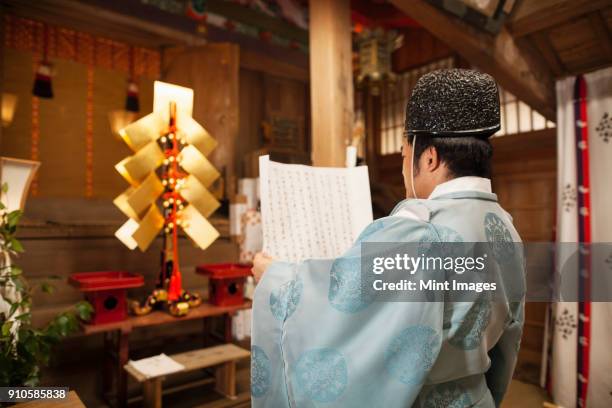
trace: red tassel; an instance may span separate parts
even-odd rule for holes
[[[125,107],[125,111],[135,112],[139,112],[139,91],[138,86],[135,82],[131,81],[128,84],[127,95]]]
[[[43,98],[53,98],[53,92],[51,80],[51,74],[52,70],[51,65],[47,62],[42,62],[40,63],[36,73],[35,79],[32,92],[34,96],[37,96]]]

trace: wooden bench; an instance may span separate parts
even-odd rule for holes
[[[237,361],[250,356],[250,352],[233,344],[226,344],[172,355],[171,358],[186,368],[179,373],[192,371],[211,367],[215,367],[215,390],[226,397],[232,399],[237,398],[236,389],[236,363]],[[134,379],[143,384],[144,407],[158,408],[162,406],[162,382],[166,376],[148,378],[128,364],[123,367]]]

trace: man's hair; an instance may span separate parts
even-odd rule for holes
[[[416,142],[416,146],[414,146],[414,135],[410,134],[406,136],[414,151],[414,161],[413,165],[415,174],[418,174],[418,160],[426,149],[430,147],[434,147],[441,162],[445,163],[450,177],[454,178],[468,176],[473,176],[490,178],[491,168],[491,160],[493,152],[492,146],[487,138],[466,136],[458,137],[433,137],[428,135],[418,136]]]

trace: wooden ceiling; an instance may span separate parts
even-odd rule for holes
[[[500,7],[511,4],[511,10],[503,25],[495,35],[445,9],[449,4],[466,8],[467,0],[446,0],[442,3],[438,0],[388,0],[398,9],[446,44],[474,66],[494,76],[503,87],[519,97],[550,120],[554,120],[555,112],[554,80],[569,75],[581,74],[612,65],[612,0],[515,0],[488,0],[483,3],[494,3]]]
[[[536,51],[544,58],[554,77],[562,77],[568,75],[583,73],[607,66],[612,65],[612,0],[522,0],[515,7],[508,24],[509,30],[514,38],[532,44]]]

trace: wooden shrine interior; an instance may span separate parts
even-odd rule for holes
[[[6,0],[2,7],[2,36],[8,18],[38,21],[157,52],[159,75],[142,74],[139,81],[141,110],[147,112],[152,104],[152,80],[159,79],[191,87],[195,92],[194,116],[220,142],[212,161],[223,172],[227,185],[239,177],[257,177],[256,156],[267,151],[280,161],[302,163],[336,163],[342,141],[326,141],[347,121],[331,124],[321,112],[336,114],[346,107],[361,107],[367,132],[366,160],[369,165],[375,214],[383,216],[403,197],[400,153],[381,154],[381,124],[382,98],[356,86],[354,92],[341,92],[331,86],[336,70],[351,69],[351,56],[330,51],[312,41],[317,35],[326,37],[325,47],[336,47],[351,31],[348,19],[319,19],[309,32],[272,17],[265,21],[271,31],[311,42],[310,55],[210,27],[206,44],[198,38],[195,22],[149,8],[138,1],[106,0]],[[43,163],[39,171],[36,196],[29,196],[20,236],[27,252],[18,262],[34,285],[53,275],[59,275],[54,294],[35,293],[33,316],[38,325],[81,298],[81,294],[65,283],[71,272],[124,269],[145,274],[147,285],[133,295],[148,293],[158,273],[158,239],[146,253],[126,249],[112,234],[124,219],[111,200],[127,187],[112,166],[129,152],[122,142],[111,134],[105,114],[114,106],[121,106],[125,97],[125,72],[94,66],[93,149],[93,195],[86,197],[86,148],[83,135],[88,122],[82,101],[87,91],[87,64],[59,59],[55,64],[56,99],[39,103],[39,120],[46,128],[40,131],[39,150]],[[403,22],[396,29],[405,35],[404,45],[393,53],[393,71],[403,73],[449,57],[455,66],[480,68],[495,75],[501,85],[550,121],[555,121],[554,80],[612,65],[612,5],[606,0],[518,0],[496,38],[424,0],[352,0],[350,11],[375,23],[393,25],[399,12]],[[549,241],[553,239],[556,201],[556,133],[553,127],[494,138],[493,185],[503,207],[510,212],[519,231],[526,241]],[[12,47],[2,40],[2,86],[19,95],[19,105],[11,126],[0,130],[2,156],[30,158],[32,123],[31,106],[32,66],[37,62],[32,53]],[[185,287],[205,293],[207,280],[193,272],[199,263],[237,261],[238,248],[229,236],[228,218],[218,214],[211,219],[222,235],[208,250],[201,252],[184,237],[180,241],[181,263]],[[62,343],[51,370],[57,383],[75,381],[84,373],[95,376],[95,370],[82,371],[82,361],[98,362],[102,339],[94,336],[74,337]],[[517,375],[534,384],[539,380],[546,303],[527,304],[525,327]],[[182,346],[196,340],[202,329],[200,323],[189,321],[164,329],[146,328],[133,335],[138,346],[133,358],[164,350],[183,351]],[[210,9],[244,22],[259,17],[221,1],[208,1]],[[345,1],[303,0],[315,13],[347,13],[340,9]],[[88,392],[95,393],[96,384],[89,384]],[[325,55],[333,56],[324,64],[320,64]],[[289,131],[289,142],[280,136]],[[344,80],[352,81],[348,71]]]

